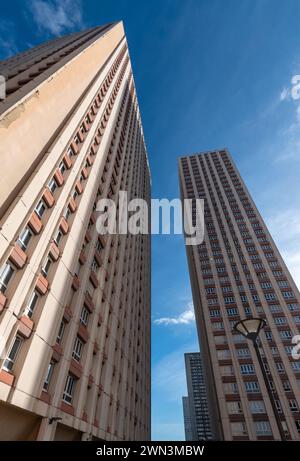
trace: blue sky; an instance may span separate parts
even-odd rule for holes
[[[0,59],[34,45],[51,37],[94,25],[122,19],[125,25],[135,77],[153,179],[153,197],[178,198],[177,156],[225,146],[229,148],[298,285],[300,281],[300,214],[299,191],[300,165],[300,104],[290,98],[291,77],[300,73],[300,2],[296,0],[158,0],[98,0],[72,1],[15,0],[1,5],[0,31]],[[183,239],[179,236],[154,236],[152,266],[152,424],[153,438],[163,440],[179,440],[184,439],[181,397],[185,392],[184,353],[198,348],[191,301],[191,294]],[[158,324],[153,322],[161,318],[170,319]]]

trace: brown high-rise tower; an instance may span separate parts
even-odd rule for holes
[[[150,438],[150,235],[99,235],[96,226],[98,200],[103,197],[117,199],[119,189],[128,191],[129,198],[138,197],[150,201],[150,176],[140,116],[125,35],[122,22],[95,28],[51,41],[0,63],[0,73],[6,77],[7,97],[0,104],[0,156],[2,171],[0,189],[0,333],[1,343],[0,380],[0,440],[145,440]]]
[[[300,320],[300,294],[228,151],[224,149],[180,158],[179,169],[182,198],[203,198],[205,211],[205,237],[202,245],[186,247],[199,337],[209,396],[210,413],[214,438],[229,440],[265,440],[279,439],[280,435],[261,370],[252,345],[241,335],[234,332],[233,328],[237,321],[246,317],[259,317],[267,319],[267,326],[260,334],[260,343],[265,367],[286,440],[300,440],[300,361],[294,360],[291,353],[293,347],[292,337],[299,334]]]

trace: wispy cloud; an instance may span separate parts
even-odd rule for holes
[[[32,15],[32,19],[37,25],[39,32],[45,33],[49,33],[56,36],[63,34],[64,32],[76,29],[82,29],[84,26],[82,11],[82,5],[81,0],[66,0],[62,1],[58,0],[30,0],[29,4],[29,8]]]
[[[288,88],[284,87],[281,92],[280,95],[280,101],[290,100],[291,96],[290,90]]]
[[[162,317],[154,320],[154,323],[158,325],[185,325],[193,323],[195,320],[194,310],[192,302],[188,304],[188,309],[187,309],[183,312],[177,316],[173,317]]]
[[[15,26],[13,22],[5,20],[0,20],[0,60],[8,58],[18,53],[18,50],[15,38]]]

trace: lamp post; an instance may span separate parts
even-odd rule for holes
[[[242,320],[241,320],[234,325],[234,330],[241,334],[249,340],[251,340],[256,353],[257,357],[261,370],[267,390],[269,398],[271,404],[278,428],[281,440],[285,440],[285,435],[275,402],[272,392],[267,374],[264,365],[257,340],[258,336],[260,332],[266,325],[266,320],[259,318],[247,318]]]

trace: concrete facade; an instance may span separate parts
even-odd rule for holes
[[[0,440],[148,440],[150,436],[150,236],[132,235],[99,235],[96,228],[98,199],[105,197],[118,201],[118,190],[127,190],[130,199],[137,196],[150,201],[150,175],[140,116],[123,23],[116,23],[54,40],[8,60],[0,63],[1,73],[7,76],[7,98],[0,103],[0,154],[2,169],[0,188],[0,334],[1,342],[0,397]]]
[[[228,440],[278,440],[280,436],[260,367],[252,345],[242,336],[232,330],[238,320],[247,317],[260,317],[266,319],[267,326],[260,335],[260,348],[282,426],[287,440],[300,440],[300,361],[292,358],[293,336],[299,335],[300,321],[300,297],[299,292],[255,204],[228,151],[224,149],[179,158],[179,172],[182,198],[204,198],[205,232],[204,242],[197,246],[186,246],[199,340],[207,385],[209,410],[211,417],[213,438]]]

